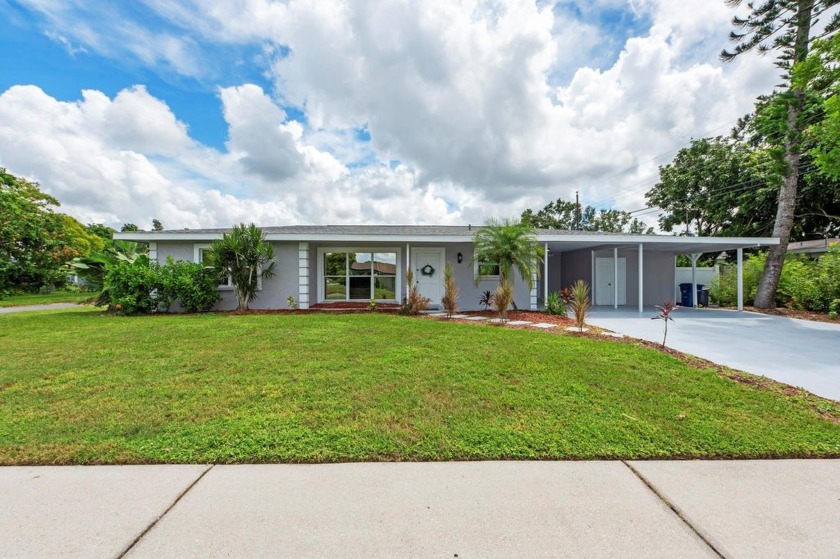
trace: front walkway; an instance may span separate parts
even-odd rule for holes
[[[840,401],[840,324],[830,324],[734,310],[680,308],[673,313],[674,321],[669,323],[667,346],[736,369],[769,377],[784,383],[801,387],[820,396]],[[663,321],[650,319],[658,314],[652,308],[642,313],[634,310],[597,307],[590,314],[586,322],[633,337],[662,343]]]
[[[783,460],[775,461],[366,463],[321,465],[0,467],[0,557],[256,557],[260,556],[393,557],[836,557],[840,544],[840,460]]]
[[[0,307],[0,314],[5,314],[23,312],[31,311],[50,310],[78,307],[79,303],[49,303],[51,304],[26,305],[7,307]]]

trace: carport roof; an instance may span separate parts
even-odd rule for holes
[[[542,229],[537,229],[537,238],[542,243],[549,243],[549,250],[562,251],[581,249],[595,249],[643,245],[646,250],[664,250],[679,253],[715,252],[734,249],[778,244],[778,239],[771,238],[682,237],[667,235],[644,235],[600,232]],[[291,226],[261,227],[268,240],[281,241],[371,242],[468,242],[480,226],[406,225],[295,225]],[[221,237],[229,228],[189,229],[154,231],[120,232],[113,235],[118,239],[149,242],[160,241],[208,241]]]

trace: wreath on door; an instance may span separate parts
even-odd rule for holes
[[[433,276],[435,272],[435,268],[429,264],[428,264],[423,267],[420,269],[422,275],[430,277]]]

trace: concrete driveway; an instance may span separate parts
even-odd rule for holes
[[[736,369],[768,377],[790,385],[798,386],[818,395],[840,401],[840,325],[807,321],[750,312],[739,312],[731,310],[679,308],[674,314],[674,321],[669,323],[667,346]],[[658,314],[652,308],[641,314],[634,310],[595,308],[586,321],[594,325],[637,338],[657,342],[662,342],[663,322],[650,319]]]

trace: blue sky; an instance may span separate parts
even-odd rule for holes
[[[249,217],[270,224],[301,222],[475,223],[491,215],[510,215],[580,191],[603,206],[642,207],[645,183],[655,182],[657,163],[651,158],[744,113],[775,78],[753,61],[741,73],[715,60],[732,10],[705,0],[598,0],[594,1],[462,0],[323,2],[252,0],[237,7],[222,0],[147,0],[128,2],[65,0],[0,0],[0,16],[8,21],[0,43],[0,113],[0,165],[37,181],[64,202],[64,210],[86,221],[148,221],[155,216],[174,226],[218,225]]]

